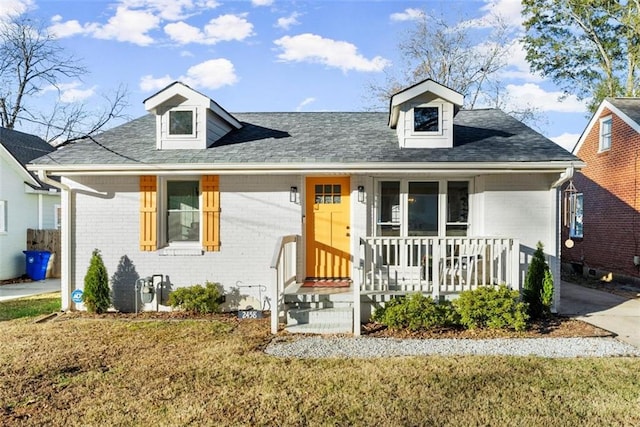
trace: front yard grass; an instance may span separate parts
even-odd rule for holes
[[[20,319],[2,323],[2,343],[0,357],[0,425],[204,425],[368,425],[385,426],[412,425],[586,425],[640,425],[640,358],[545,359],[534,357],[414,357],[367,359],[282,359],[263,354],[262,349],[270,339],[268,319],[239,321],[231,316],[212,316],[206,320],[125,320],[64,316],[54,321],[38,324]]]
[[[19,299],[0,302],[0,321],[4,321],[9,320],[26,317],[33,317],[60,311],[61,307],[61,301],[60,292],[53,292]]]

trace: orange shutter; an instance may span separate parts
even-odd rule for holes
[[[157,180],[156,176],[140,176],[140,251],[153,251],[157,249]]]
[[[203,244],[205,251],[220,251],[220,204],[219,181],[219,176],[208,176],[202,176],[201,181],[203,221]]]

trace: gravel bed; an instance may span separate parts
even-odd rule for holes
[[[600,357],[625,356],[640,356],[640,349],[612,338],[605,337],[595,338],[536,338],[482,339],[400,339],[392,338],[299,336],[301,337],[276,337],[265,349],[266,353],[277,357],[298,358],[365,358],[434,355],[490,355],[535,356],[550,358]]]

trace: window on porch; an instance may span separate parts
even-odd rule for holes
[[[378,186],[377,221],[376,236],[466,236],[469,224],[469,181],[431,181],[397,180],[395,181],[379,181]]]

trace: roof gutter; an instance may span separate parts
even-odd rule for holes
[[[129,175],[152,174],[209,174],[213,172],[222,175],[230,175],[253,174],[257,175],[276,174],[288,175],[299,174],[334,174],[339,173],[343,175],[364,173],[373,174],[395,174],[456,173],[472,174],[487,173],[502,173],[507,172],[514,173],[543,172],[556,173],[560,170],[570,167],[574,167],[575,161],[559,161],[557,162],[516,162],[456,163],[439,162],[425,163],[391,163],[387,164],[355,163],[350,164],[340,163],[318,163],[313,165],[297,163],[273,163],[265,164],[229,163],[220,164],[210,163],[205,164],[189,163],[178,164],[116,165],[69,165],[61,166],[41,165],[29,165],[30,170],[52,174],[69,176],[76,175]],[[584,167],[583,163],[579,161],[578,167]],[[60,184],[56,182],[58,188]]]
[[[44,183],[53,187],[63,190],[67,191],[71,191],[70,187],[60,182],[54,180],[48,177],[46,169],[37,169],[37,172],[39,180]]]
[[[561,186],[565,183],[573,178],[575,170],[573,165],[570,165],[572,166],[566,168],[565,172],[562,173],[559,179],[554,182],[551,187],[552,188],[557,188]]]

